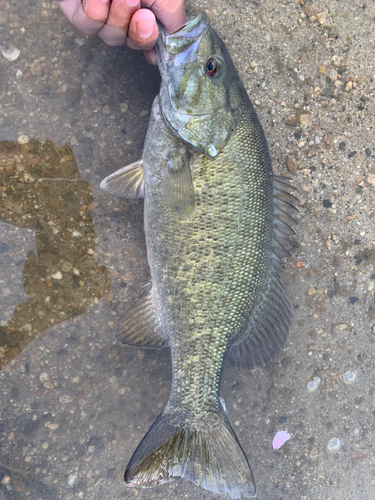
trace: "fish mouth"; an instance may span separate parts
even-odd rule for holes
[[[176,64],[176,56],[180,55],[181,62],[187,62],[197,46],[202,36],[206,30],[209,22],[207,16],[203,11],[196,17],[188,21],[178,29],[171,33],[167,33],[165,27],[159,23],[158,24],[160,34],[156,46],[156,50],[159,68],[162,73],[163,62],[169,64],[173,63]]]
[[[167,33],[165,27],[158,22],[159,32],[159,37],[155,47],[157,56],[158,65],[162,80],[161,91],[160,89],[159,98],[161,105],[161,114],[167,126],[172,133],[176,135],[177,130],[189,121],[193,113],[182,106],[176,94],[177,82],[179,77],[187,64],[196,61],[198,52],[199,45],[203,36],[209,27],[209,21],[207,15],[202,11],[199,15],[188,21],[172,33]]]

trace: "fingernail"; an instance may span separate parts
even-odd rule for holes
[[[154,27],[154,22],[152,21],[148,21],[150,22],[146,22],[138,23],[137,26],[137,30],[140,37],[141,38],[148,38],[152,35]]]
[[[140,0],[125,0],[125,3],[130,7],[134,7],[138,5],[139,1]]]

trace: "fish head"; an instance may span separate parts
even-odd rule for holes
[[[239,78],[225,45],[210,25],[209,21],[205,13],[200,13],[197,17],[188,22],[176,31],[168,34],[163,26],[160,26],[160,34],[156,47],[158,64],[162,79],[159,97],[161,113],[167,126],[173,134],[207,157],[216,157],[228,141],[234,130],[235,124],[235,111],[239,100],[233,97],[233,81]]]

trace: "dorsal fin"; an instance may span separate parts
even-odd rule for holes
[[[299,210],[293,205],[299,200],[291,194],[297,190],[289,184],[289,177],[273,176],[273,193],[274,211],[273,234],[273,242],[272,247],[274,268],[277,270],[281,267],[282,263],[281,259],[290,255],[287,248],[290,244],[289,237],[294,234],[294,230],[290,226],[296,224],[296,220],[291,216]]]
[[[290,322],[290,307],[287,295],[276,270],[281,264],[281,259],[289,254],[286,248],[289,244],[289,238],[294,232],[290,225],[296,223],[291,214],[298,211],[293,205],[297,200],[292,194],[296,189],[289,184],[289,179],[284,177],[273,177],[274,197],[274,212],[273,235],[271,267],[266,287],[259,302],[255,307],[241,333],[233,339],[228,354],[229,361],[242,368],[251,368],[255,366],[264,366],[280,352],[287,338]]]

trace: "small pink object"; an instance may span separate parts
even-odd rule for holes
[[[290,438],[291,437],[287,431],[286,429],[285,431],[281,431],[277,432],[273,440],[273,449],[278,449],[285,444],[285,442],[289,440]]]

